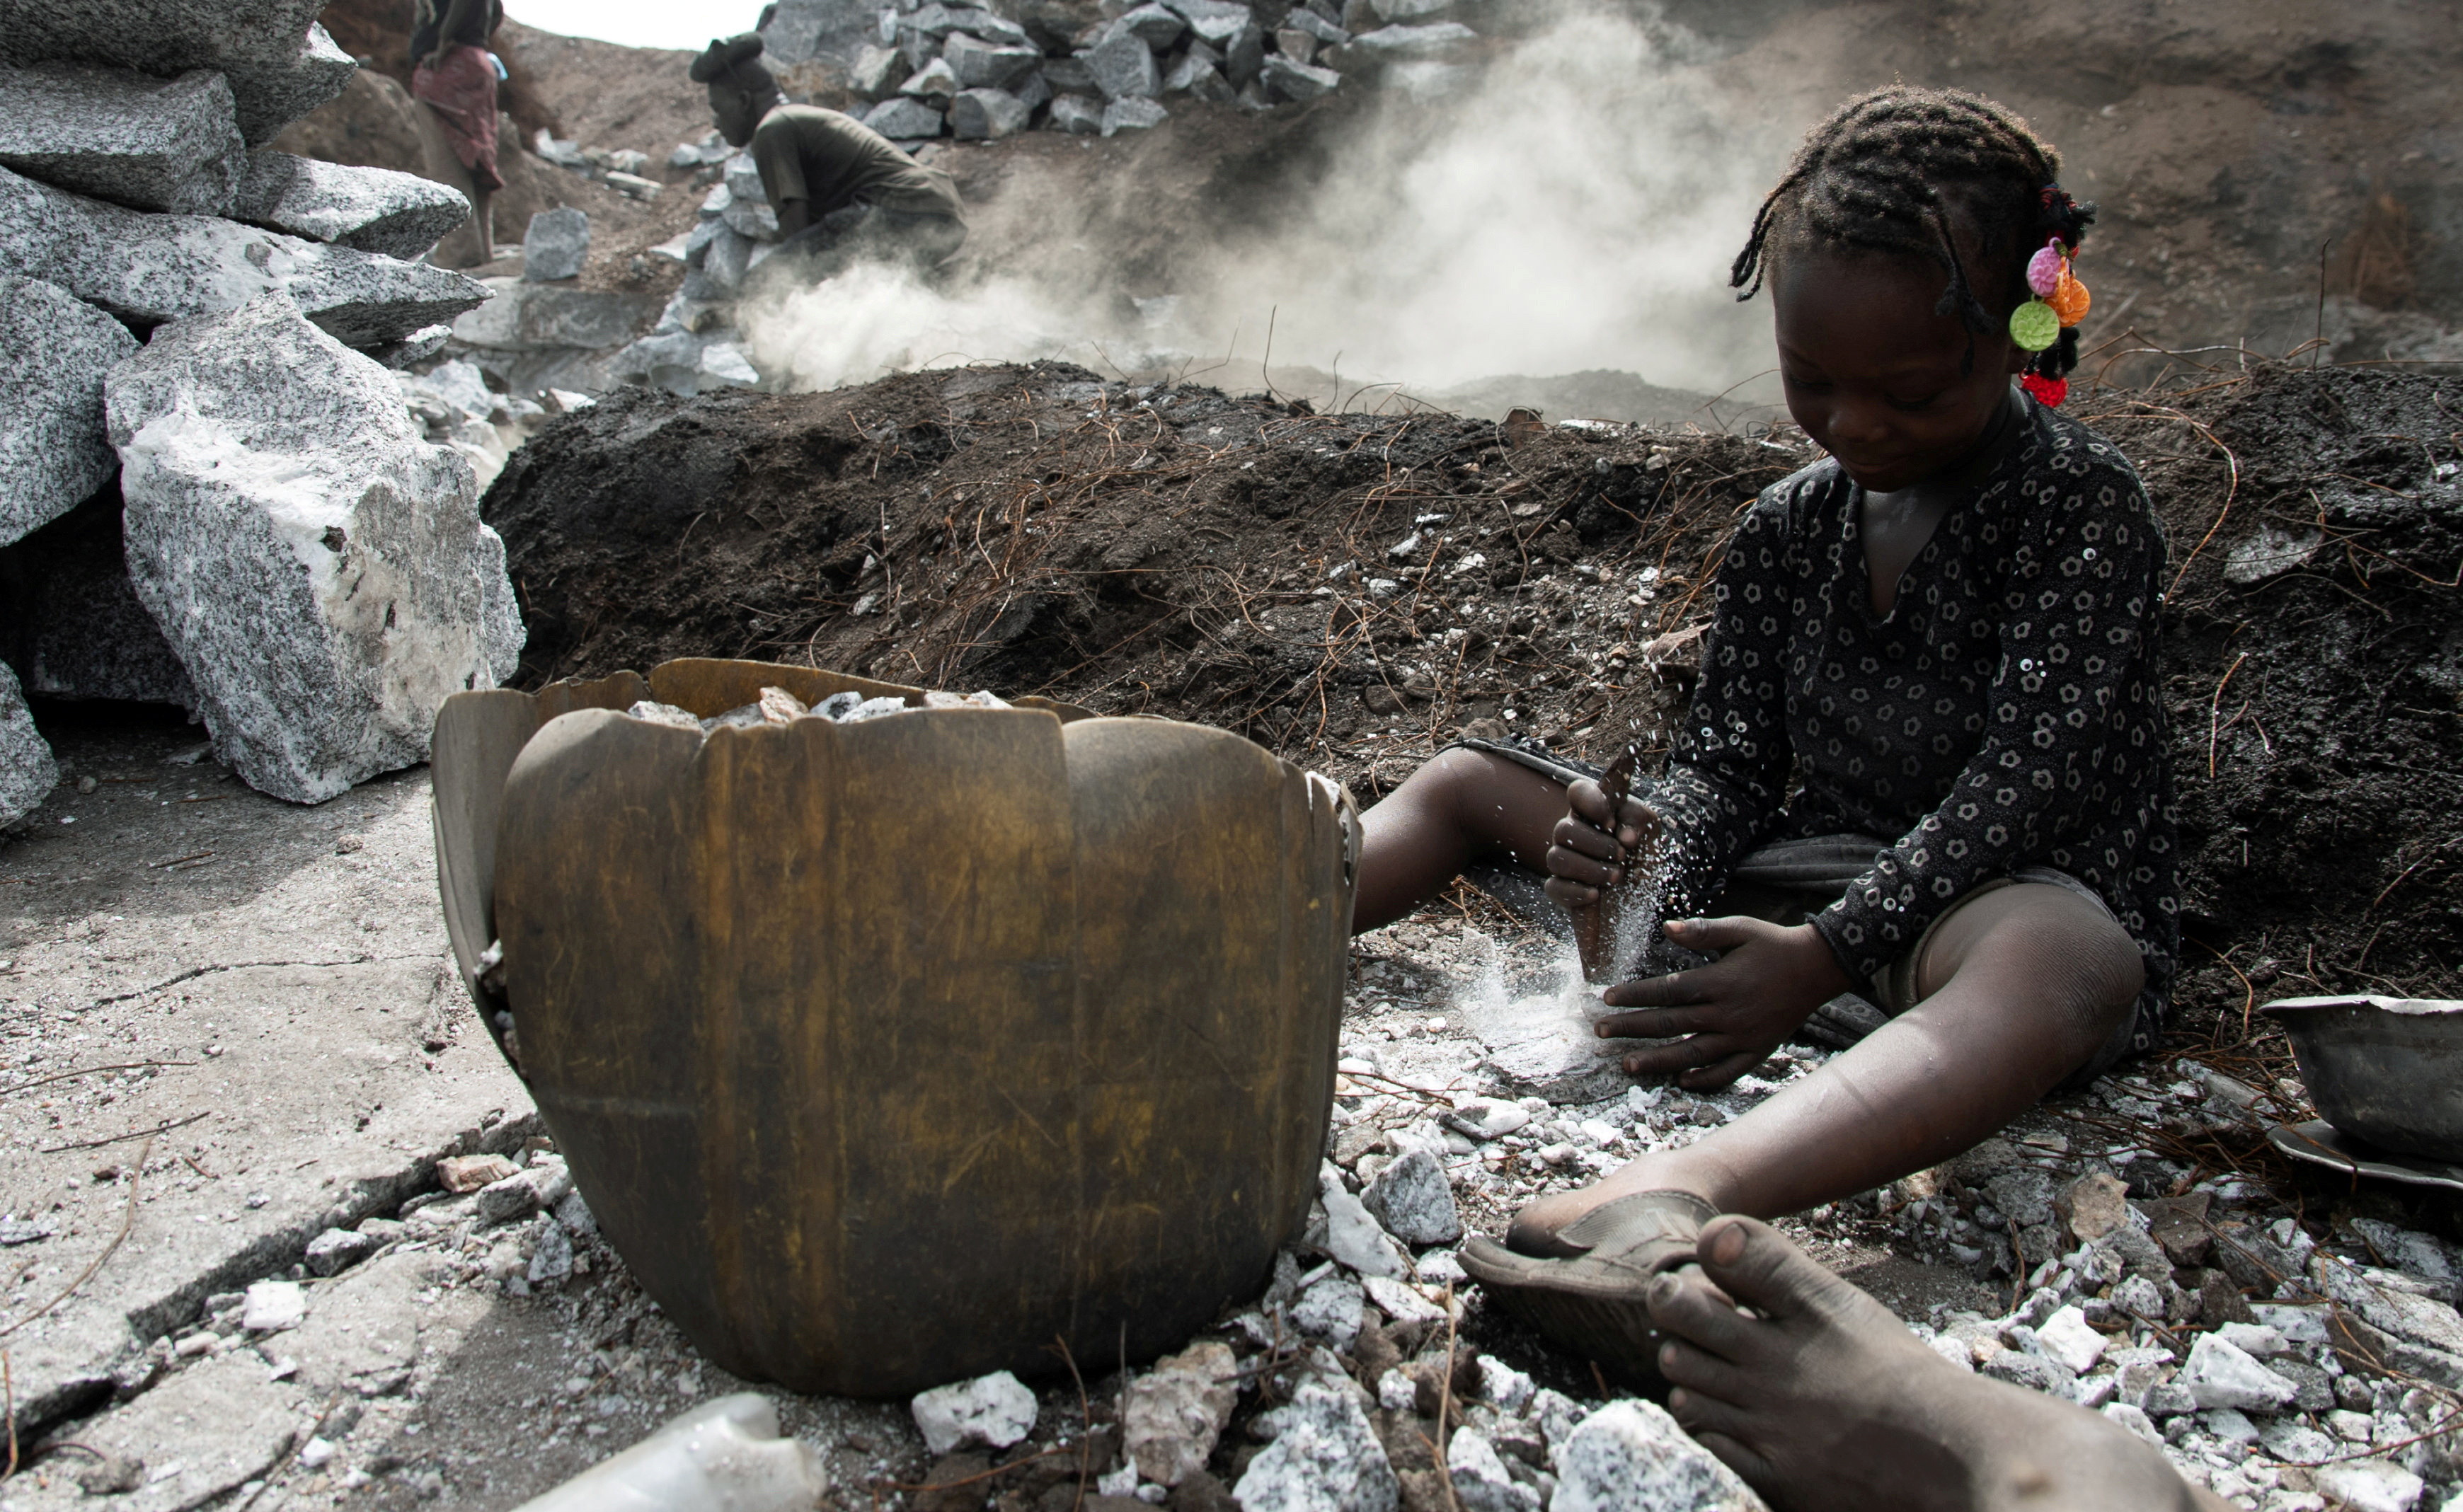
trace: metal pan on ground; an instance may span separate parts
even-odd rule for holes
[[[2435,1186],[2463,1192],[2463,1166],[2423,1159],[2375,1149],[2340,1132],[2322,1119],[2275,1127],[2268,1131],[2269,1142],[2284,1156],[2350,1175],[2364,1176],[2413,1185]]]
[[[2260,1009],[2280,1022],[2292,1043],[2311,1102],[2322,1118],[2344,1134],[2386,1153],[2437,1163],[2463,1162],[2463,1002],[2355,995],[2278,1000]]]
[[[1314,1198],[1333,1084],[1358,847],[1357,812],[1340,788],[1220,729],[1051,707],[922,707],[857,724],[811,718],[703,732],[618,712],[643,698],[709,719],[780,687],[801,699],[911,692],[792,667],[702,660],[530,694],[459,694],[444,705],[433,760],[441,877],[456,950],[481,1006],[516,1022],[521,1070],[595,1217],[638,1281],[705,1353],[733,1373],[807,1392],[886,1397],[1003,1368],[1024,1374],[1153,1357],[1258,1289]],[[501,995],[473,969],[491,938],[503,943]]]

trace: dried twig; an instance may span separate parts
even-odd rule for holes
[[[0,1338],[5,1338],[49,1313],[68,1299],[107,1262],[132,1231],[138,1212],[139,1194],[143,1167],[152,1148],[153,1136],[149,1134],[132,1168],[126,1213],[121,1227],[100,1253],[65,1288],[33,1311],[0,1328]]]

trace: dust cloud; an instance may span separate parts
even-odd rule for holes
[[[743,319],[754,362],[796,389],[832,388],[908,368],[1057,356],[1124,376],[1183,375],[1232,388],[1257,388],[1270,339],[1275,370],[1332,375],[1367,408],[1397,395],[1440,400],[1446,391],[1490,376],[1626,370],[1655,384],[1716,394],[1770,366],[1767,307],[1736,304],[1725,284],[1728,263],[1792,142],[1778,125],[1711,81],[1704,44],[1646,5],[1566,9],[1477,67],[1416,66],[1360,119],[1303,205],[1278,220],[1273,237],[1175,255],[1175,290],[1138,301],[1101,284],[1106,227],[1126,227],[1138,197],[1066,218],[1015,184],[977,216],[975,246],[1005,249],[961,285],[937,290],[882,267],[749,301]]]

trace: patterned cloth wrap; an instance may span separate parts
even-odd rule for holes
[[[432,68],[424,60],[413,74],[413,97],[434,108],[449,131],[457,158],[470,171],[479,189],[492,193],[506,186],[497,165],[498,77],[495,63],[485,47],[458,45],[447,49],[442,63]]]

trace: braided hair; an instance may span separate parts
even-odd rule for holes
[[[1760,290],[1776,243],[1801,238],[1816,245],[1920,255],[1940,265],[1950,279],[1935,313],[1957,315],[1971,335],[1963,370],[1973,372],[1975,335],[1993,333],[2026,297],[2025,269],[2028,258],[2053,237],[2075,250],[2095,217],[2095,205],[2074,201],[2059,184],[2060,159],[2019,117],[1989,99],[1960,91],[1898,85],[1873,91],[1849,101],[1808,135],[1781,181],[1763,201],[1730,276],[1741,301]],[[2029,362],[2028,370],[2047,379],[2061,379],[2078,363],[2078,333],[2071,327]],[[1963,231],[1983,263],[1972,272],[1959,249]]]
[[[689,65],[688,76],[694,82],[733,88],[757,96],[776,90],[775,78],[761,59],[765,45],[757,31],[730,38],[716,39]]]

